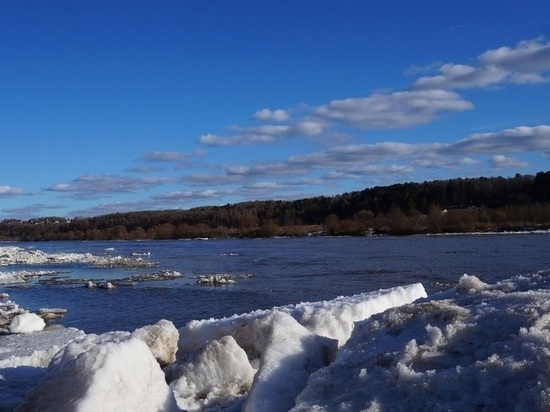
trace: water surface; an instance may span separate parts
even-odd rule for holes
[[[31,310],[46,307],[68,309],[68,314],[58,323],[79,328],[90,334],[114,330],[130,330],[166,318],[181,328],[188,320],[223,316],[292,303],[322,300],[417,282],[422,282],[429,294],[436,293],[456,283],[462,274],[475,275],[488,283],[550,268],[550,234],[521,234],[510,235],[411,236],[407,237],[309,237],[305,238],[103,242],[43,242],[2,244],[36,248],[49,253],[69,252],[129,256],[136,254],[160,262],[155,269],[101,269],[88,267],[83,264],[3,267],[2,271],[52,269],[64,271],[65,276],[90,279],[115,279],[137,274],[145,274],[165,269],[179,271],[182,275],[180,279],[158,282],[145,282],[132,287],[120,287],[114,290],[88,289],[81,286],[46,286],[35,283],[14,287],[0,286],[0,291],[6,291],[16,303]],[[197,275],[230,274],[241,276],[234,285],[214,287],[196,285]]]

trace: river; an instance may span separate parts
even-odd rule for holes
[[[49,253],[91,253],[95,255],[139,256],[159,262],[158,267],[141,269],[95,268],[80,264],[28,266],[20,265],[1,267],[0,271],[35,270],[60,270],[62,276],[76,278],[113,280],[136,274],[145,274],[161,270],[179,271],[182,276],[178,279],[141,283],[112,290],[88,289],[80,285],[46,286],[35,281],[15,286],[0,285],[0,292],[7,292],[12,300],[33,311],[42,308],[67,308],[67,315],[56,323],[76,327],[88,333],[101,333],[114,330],[131,330],[157,321],[162,318],[172,320],[178,328],[190,320],[224,316],[293,303],[332,299],[337,296],[348,295],[417,282],[421,282],[430,295],[453,286],[465,272],[489,283],[550,268],[550,234],[530,234],[456,235],[392,237],[322,237],[253,239],[153,241],[0,243],[1,246],[17,246],[36,249]],[[234,275],[236,283],[222,286],[197,285],[197,276],[213,274]]]

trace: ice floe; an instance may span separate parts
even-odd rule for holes
[[[81,263],[88,264],[95,267],[108,268],[141,268],[158,266],[158,262],[150,260],[137,256],[126,257],[120,256],[99,256],[88,253],[48,253],[35,249],[31,249],[14,246],[5,246],[0,248],[0,266],[19,265],[23,264],[28,265],[61,264]]]
[[[199,275],[196,282],[200,285],[215,286],[220,286],[233,284],[237,283],[237,279],[246,279],[255,276],[251,274],[240,275],[232,274],[211,274],[209,275]]]

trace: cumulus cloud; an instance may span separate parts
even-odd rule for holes
[[[363,129],[388,129],[405,128],[430,122],[442,113],[449,112],[469,110],[473,108],[473,104],[465,100],[459,95],[453,92],[442,90],[419,90],[417,91],[405,91],[388,94],[374,94],[368,97],[360,98],[352,98],[332,101],[327,105],[317,107],[314,112],[315,115],[328,121],[337,122]]]
[[[547,81],[546,73],[550,70],[550,43],[541,38],[518,43],[515,48],[505,47],[487,51],[478,56],[478,65],[474,66],[447,63],[440,66],[438,75],[419,78],[412,86],[412,90],[425,89],[442,89],[447,90],[494,86],[507,83],[526,84],[534,84]]]
[[[149,177],[135,178],[126,176],[108,175],[84,175],[79,177],[68,183],[59,183],[46,190],[54,192],[59,192],[74,197],[93,197],[110,195],[116,193],[132,193],[149,189],[153,187],[161,185],[167,180],[159,177]]]
[[[540,125],[535,127],[523,126],[507,129],[497,133],[486,133],[474,134],[453,144],[446,146],[443,152],[448,153],[477,154],[511,153],[524,152],[539,152],[550,153],[550,125]]]
[[[488,66],[476,67],[464,65],[452,64],[445,64],[439,68],[440,74],[432,77],[420,77],[414,84],[413,89],[459,89],[481,87],[485,87],[500,83],[507,79],[510,75],[509,71],[496,66]]]
[[[538,73],[550,70],[550,42],[544,42],[542,38],[537,39],[522,41],[514,48],[506,47],[501,47],[497,49],[488,51],[480,55],[479,59],[482,64],[487,65],[495,65],[513,71],[517,71],[527,73]]]
[[[286,121],[290,118],[289,113],[285,110],[280,109],[272,110],[268,108],[264,108],[254,113],[253,118],[257,120],[266,121],[274,121],[281,122]]]
[[[323,122],[316,120],[305,119],[291,125],[273,125],[269,124],[250,127],[234,126],[230,128],[235,134],[228,136],[221,136],[214,134],[206,134],[199,137],[199,143],[212,147],[217,146],[251,145],[252,144],[271,143],[275,142],[277,137],[313,136],[322,133],[324,128]]]
[[[494,155],[489,160],[491,167],[496,168],[524,168],[530,165],[526,162],[521,161],[518,159],[511,158],[503,155]]]
[[[547,74],[550,69],[550,43],[541,38],[520,42],[514,47],[503,47],[487,51],[478,56],[474,65],[447,63],[437,63],[437,74],[432,76],[420,77],[406,90],[389,93],[374,93],[364,97],[337,99],[321,106],[301,108],[302,118],[291,119],[287,110],[265,108],[256,112],[252,118],[259,121],[283,122],[287,124],[270,124],[251,127],[234,126],[232,130],[236,133],[230,136],[220,136],[216,134],[207,134],[200,136],[199,143],[210,146],[248,145],[252,144],[271,143],[282,137],[306,137],[320,135],[338,126],[367,130],[400,129],[409,128],[431,122],[446,113],[460,112],[473,109],[475,105],[452,90],[460,89],[485,88],[509,83],[522,84],[534,84],[548,81]],[[423,67],[411,65],[406,74],[418,74],[436,69],[436,64],[431,64]]]
[[[10,186],[6,185],[0,185],[0,197],[16,196],[21,195],[25,192],[20,188]]]

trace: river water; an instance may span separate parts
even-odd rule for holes
[[[48,286],[34,282],[16,286],[0,286],[0,292],[7,292],[12,300],[32,311],[42,308],[64,308],[69,311],[58,323],[79,328],[88,333],[100,333],[112,330],[132,330],[163,318],[172,320],[178,328],[193,319],[214,318],[277,306],[302,302],[332,299],[338,296],[355,294],[421,281],[429,295],[450,288],[465,273],[476,276],[489,283],[550,268],[550,234],[420,236],[398,237],[323,237],[258,239],[151,241],[2,243],[2,247],[12,245],[38,249],[48,253],[89,253],[100,255],[140,256],[159,262],[159,266],[151,269],[92,268],[83,264],[3,267],[1,271],[30,270],[60,270],[63,276],[90,279],[118,279],[137,274],[146,274],[161,270],[179,271],[183,276],[174,280],[147,282],[112,290],[88,289],[80,285]],[[237,276],[236,284],[221,286],[197,285],[197,276],[212,274],[228,274]]]

